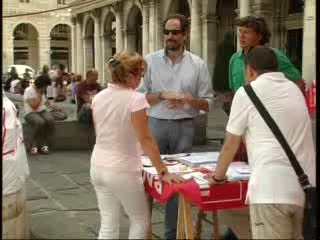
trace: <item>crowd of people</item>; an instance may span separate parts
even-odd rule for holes
[[[47,138],[53,129],[53,118],[46,110],[46,97],[59,101],[65,101],[68,90],[77,106],[79,122],[95,127],[96,141],[91,157],[91,180],[96,192],[101,218],[99,239],[119,239],[119,220],[121,205],[130,218],[129,239],[144,239],[150,237],[152,199],[147,199],[143,188],[141,155],[142,151],[149,157],[162,180],[169,183],[181,183],[185,181],[178,175],[169,173],[165,164],[161,162],[160,154],[170,154],[191,152],[194,134],[194,119],[201,111],[208,112],[213,108],[213,93],[210,76],[206,62],[185,48],[189,30],[189,21],[185,16],[177,14],[169,17],[163,22],[164,48],[144,57],[124,49],[108,59],[106,66],[113,79],[104,90],[97,81],[99,76],[97,70],[89,69],[83,81],[81,75],[66,74],[63,66],[59,65],[56,71],[51,71],[45,66],[41,74],[24,91],[26,113],[25,118],[35,128],[32,153],[49,153]],[[275,120],[307,175],[311,183],[315,186],[315,152],[309,115],[304,97],[304,82],[299,72],[286,56],[278,49],[267,47],[271,34],[263,17],[249,16],[238,20],[240,50],[232,55],[229,60],[229,87],[234,93],[232,104],[228,111],[230,115],[226,129],[226,136],[214,174],[207,176],[211,184],[220,184],[225,182],[225,175],[230,162],[233,161],[242,143],[247,153],[247,160],[251,170],[251,175],[248,187],[247,201],[249,205],[253,239],[302,239],[304,194],[293,168],[281,146],[264,121],[244,90],[244,85],[251,85],[258,96]],[[177,231],[178,195],[174,195],[166,204],[165,215],[165,239],[176,239]],[[57,89],[54,94],[50,87]]]
[[[40,73],[32,78],[27,68],[21,79],[18,74],[15,67],[12,67],[8,77],[4,85],[4,90],[8,92],[22,96],[24,104],[22,109],[17,110],[23,114],[23,117],[32,130],[31,137],[31,144],[30,153],[35,154],[39,153],[48,154],[49,150],[48,137],[54,133],[54,122],[64,120],[68,117],[61,107],[57,106],[56,102],[68,102],[75,104],[78,120],[82,123],[92,127],[92,120],[90,106],[92,100],[96,93],[100,91],[102,87],[98,82],[98,72],[94,69],[89,69],[84,80],[81,74],[70,73],[66,72],[64,64],[54,65],[51,69],[45,64]]]

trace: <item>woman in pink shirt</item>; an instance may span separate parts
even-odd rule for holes
[[[146,63],[142,57],[136,53],[131,53],[125,50],[108,59],[108,68],[112,77],[112,83],[108,84],[108,88],[101,91],[94,98],[91,106],[96,134],[96,143],[91,158],[91,180],[96,192],[101,216],[101,226],[99,234],[99,239],[119,239],[119,226],[120,210],[121,204],[129,217],[130,221],[129,239],[142,239],[146,238],[150,227],[150,217],[148,205],[145,194],[142,177],[142,165],[140,157],[143,149],[145,154],[149,156],[158,173],[162,176],[162,180],[169,183],[184,181],[179,176],[168,173],[166,167],[161,161],[159,150],[157,145],[149,130],[146,110],[149,106],[144,94],[135,91],[139,84],[145,68]]]

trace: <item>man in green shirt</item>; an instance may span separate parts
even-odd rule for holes
[[[245,81],[244,60],[245,56],[251,49],[255,47],[262,46],[269,42],[271,34],[264,18],[255,16],[247,16],[237,20],[236,25],[239,26],[239,39],[241,50],[233,54],[230,60],[229,65],[229,85],[230,89],[234,92],[242,86],[245,85],[246,79]],[[302,91],[304,93],[305,84],[301,77],[300,73],[290,61],[283,52],[277,49],[273,48],[278,60],[279,66],[279,72],[284,73],[286,77],[290,80],[295,82]]]

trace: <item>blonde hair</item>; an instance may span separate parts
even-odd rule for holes
[[[126,84],[127,81],[131,74],[132,75],[137,75],[143,73],[147,65],[145,61],[141,55],[135,52],[131,52],[127,50],[122,50],[114,55],[114,56],[109,58],[107,65],[112,77],[112,81],[115,83],[122,84]]]

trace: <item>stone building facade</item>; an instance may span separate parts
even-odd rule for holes
[[[3,0],[3,60],[3,72],[6,72],[8,66],[12,64],[18,64],[29,65],[37,71],[41,69],[44,64],[48,65],[62,63],[70,70],[72,61],[71,54],[71,13],[67,8],[66,0]],[[47,10],[58,9],[61,8],[61,10],[51,11]],[[36,12],[44,12],[37,14],[31,14]]]
[[[67,66],[69,70],[84,74],[88,68],[94,67],[99,71],[101,83],[105,83],[111,80],[105,68],[105,61],[117,51],[126,48],[137,51],[144,55],[163,47],[162,21],[169,15],[173,13],[181,13],[190,18],[191,24],[190,37],[186,47],[194,53],[202,57],[207,62],[211,75],[215,65],[216,49],[226,32],[231,32],[234,37],[234,45],[237,46],[237,30],[234,24],[235,18],[253,14],[265,16],[272,31],[270,46],[282,49],[296,66],[301,70],[303,78],[308,81],[315,80],[315,21],[316,0],[172,0],[50,0],[4,0],[3,7],[3,48],[3,65],[7,66],[17,62],[16,56],[27,47],[29,51],[27,59],[19,61],[38,69],[44,64],[54,63],[54,52],[67,50],[68,54]],[[4,17],[8,15],[55,8],[62,6],[61,3],[69,4],[70,10],[64,10],[28,16]],[[64,42],[57,37],[53,39],[52,29],[59,24],[65,24],[69,30],[71,40],[64,38]],[[16,37],[16,27],[22,23],[29,24],[31,36],[27,43]],[[66,62],[61,55],[60,60]]]
[[[202,57],[208,64],[211,75],[215,64],[215,56],[217,44],[222,40],[227,31],[234,33],[235,45],[237,44],[236,34],[237,30],[234,24],[234,19],[239,16],[244,16],[252,14],[265,16],[269,24],[272,32],[270,46],[282,49],[300,69],[305,80],[310,81],[315,78],[315,0],[219,0],[128,0],[120,1],[112,0],[106,1],[76,0],[69,0],[72,11],[72,37],[73,69],[83,74],[89,67],[95,67],[101,75],[101,81],[107,82],[110,78],[105,70],[105,61],[115,52],[125,48],[137,51],[144,55],[163,47],[162,21],[172,13],[181,13],[189,17],[191,21],[190,39],[187,48],[194,53]]]

